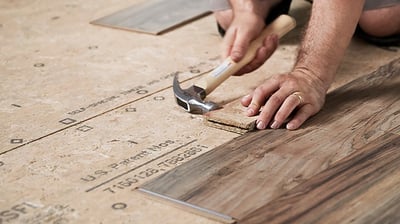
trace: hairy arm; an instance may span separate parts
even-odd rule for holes
[[[354,33],[355,28],[361,15],[362,9],[364,4],[364,0],[314,0],[311,17],[303,39],[301,47],[299,51],[298,59],[294,69],[305,70],[322,81],[326,89],[330,86],[339,65]]]

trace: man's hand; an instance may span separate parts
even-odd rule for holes
[[[258,129],[264,129],[268,127],[275,129],[279,128],[287,119],[288,121],[286,128],[290,130],[296,129],[306,121],[311,116],[317,113],[322,107],[325,101],[326,89],[322,81],[317,77],[307,71],[301,70],[296,70],[288,74],[277,75],[272,77],[256,88],[254,92],[242,98],[242,105],[248,107],[247,112],[248,117],[260,114],[256,122]]]
[[[265,18],[271,5],[271,1],[265,1],[253,0],[249,1],[235,0],[231,0],[232,9],[214,13],[218,22],[226,31],[222,45],[222,57],[225,58],[229,56],[236,62],[240,61],[246,53],[247,50],[251,42],[259,36],[265,26]],[[278,38],[275,34],[270,36],[267,36],[263,42],[263,46],[258,49],[255,57],[251,62],[239,71],[236,75],[241,75],[252,71],[260,67],[272,54],[276,50],[278,43]]]

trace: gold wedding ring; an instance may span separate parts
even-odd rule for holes
[[[304,102],[303,97],[302,97],[300,92],[294,92],[292,95],[296,96],[299,100],[299,105],[303,104]]]

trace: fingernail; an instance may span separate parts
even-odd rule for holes
[[[286,126],[287,129],[290,130],[296,129],[295,128],[294,124],[290,123],[289,122]]]
[[[242,54],[240,52],[236,51],[234,52],[232,52],[231,59],[236,62],[240,60],[242,56]]]
[[[247,115],[250,116],[254,115],[254,109],[252,108],[248,108],[247,111]]]
[[[279,128],[280,124],[276,121],[275,121],[271,124],[271,128],[274,129],[275,129]]]
[[[263,121],[259,120],[255,123],[257,124],[257,129],[265,129],[266,127],[265,123]]]

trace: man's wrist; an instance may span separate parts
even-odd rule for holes
[[[323,88],[326,93],[333,81],[334,73],[335,72],[328,71],[324,71],[324,69],[320,68],[321,69],[314,68],[311,66],[305,65],[301,63],[297,63],[294,68],[293,71],[295,73],[300,73],[307,77],[306,78],[310,80],[311,82],[316,83]]]

